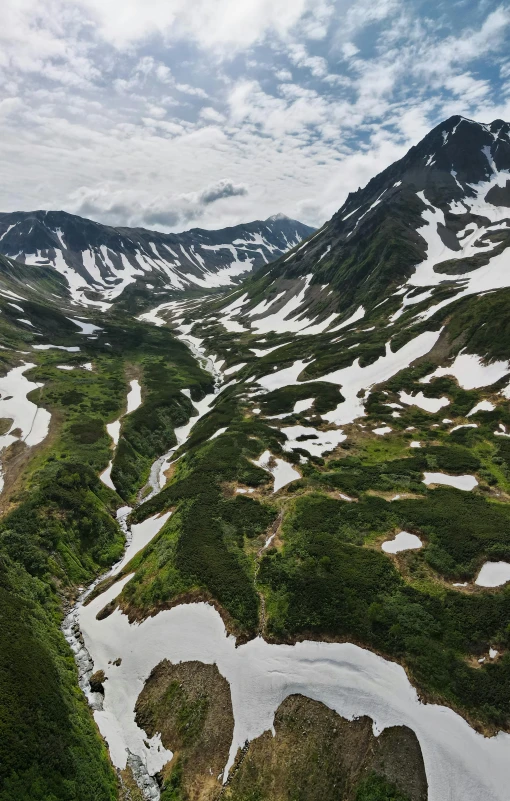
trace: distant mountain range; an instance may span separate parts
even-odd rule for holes
[[[150,291],[150,297],[170,291],[201,290],[235,284],[249,273],[277,258],[314,231],[311,227],[279,214],[266,219],[215,231],[195,229],[179,234],[166,234],[139,228],[117,228],[108,226],[61,211],[22,212],[0,213],[0,253],[25,264],[52,267],[66,278],[73,300],[102,307],[118,299],[127,288]]]

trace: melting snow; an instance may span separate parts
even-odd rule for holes
[[[473,408],[467,415],[467,418],[475,414],[480,411],[492,411],[496,408],[494,404],[487,400],[483,400],[476,404]]]
[[[53,345],[47,344],[49,345],[32,345],[33,349],[40,350],[57,349],[69,352],[79,352],[81,347],[76,346],[72,346],[68,347],[64,346]]]
[[[141,388],[138,379],[135,379],[130,382],[130,389],[127,396],[127,409],[126,414],[129,414],[134,411],[140,406],[142,402],[141,393]]]
[[[77,617],[96,670],[103,669],[109,679],[102,709],[95,711],[94,716],[102,733],[106,737],[114,765],[123,769],[127,760],[127,749],[143,758],[151,775],[160,770],[172,754],[162,747],[159,736],[149,740],[133,719],[135,703],[152,668],[165,658],[174,663],[193,660],[216,665],[231,687],[235,726],[228,767],[232,765],[237,749],[273,727],[275,710],[289,694],[299,693],[318,700],[348,719],[366,715],[372,716],[377,734],[389,726],[406,725],[415,731],[421,745],[429,787],[429,801],[477,801],[481,798],[506,801],[510,782],[509,735],[502,733],[489,739],[474,731],[465,720],[450,709],[434,704],[422,704],[401,666],[350,643],[302,642],[292,646],[268,644],[259,637],[236,648],[235,638],[226,635],[222,620],[214,608],[205,604],[182,605],[148,618],[139,624],[130,625],[127,617],[118,610],[103,620],[96,620],[97,612],[115,597],[132,577],[128,576],[86,606],[80,604],[73,616],[65,622],[68,628]],[[120,666],[109,664],[120,657]]]
[[[138,524],[131,525],[130,530],[131,537],[128,545],[120,562],[116,564],[110,572],[111,575],[115,575],[121,571],[137,553],[141,551],[160,531],[171,516],[171,512],[167,512],[161,515],[155,515]],[[131,511],[129,507],[126,508]]]
[[[469,491],[479,484],[475,476],[467,475],[455,476],[449,475],[439,472],[425,472],[423,481],[426,485],[437,484],[450,486],[465,491]]]
[[[20,439],[29,447],[37,445],[44,440],[48,433],[51,417],[50,413],[27,399],[27,394],[34,390],[43,386],[43,384],[29,381],[23,374],[36,365],[32,363],[24,363],[23,365],[13,368],[4,376],[0,378],[0,418],[11,419],[12,423],[8,432],[0,437],[0,452]],[[21,429],[21,434],[19,438],[11,434],[17,429]],[[0,474],[0,491],[3,487],[3,478]]]
[[[358,359],[350,366],[313,379],[313,381],[326,381],[340,386],[345,401],[341,403],[332,411],[322,415],[324,419],[339,425],[350,423],[364,414],[364,400],[357,394],[362,390],[367,390],[376,384],[386,381],[401,370],[409,366],[415,359],[428,353],[439,337],[441,331],[426,331],[393,353],[388,342],[386,346],[386,354],[367,367],[360,367]],[[270,374],[258,379],[258,383],[268,391],[290,385],[312,383],[297,381],[298,376],[309,362],[298,360],[292,366]]]
[[[269,374],[268,375],[258,379],[258,384],[259,384],[266,389],[271,391],[290,385],[298,384],[297,379],[299,375],[310,362],[302,360],[297,360],[291,366]]]
[[[311,408],[314,403],[315,398],[310,398],[306,399],[298,400],[295,404],[293,409],[293,413],[298,414],[306,411]]]
[[[449,375],[455,377],[459,384],[462,388],[468,390],[492,385],[498,381],[510,371],[510,364],[506,361],[496,361],[486,365],[482,363],[482,357],[473,354],[459,353],[452,364],[447,367],[439,367],[432,373],[420,379],[420,383],[429,383],[434,378]]]
[[[478,586],[487,587],[496,587],[501,586],[510,581],[510,564],[504,561],[494,562],[487,561],[482,567],[475,581]]]
[[[93,334],[97,331],[102,331],[103,329],[97,326],[87,322],[83,322],[77,319],[71,318],[65,318],[67,319],[81,329],[80,333],[88,335]]]
[[[289,451],[299,448],[307,450],[310,454],[321,457],[324,453],[332,451],[340,443],[348,437],[340,430],[321,431],[311,427],[296,425],[286,427],[279,429],[287,436],[287,441],[284,445],[284,450]],[[302,440],[297,439],[302,436],[312,437],[310,439]]]
[[[239,363],[223,371],[225,375],[230,375],[236,373],[244,367],[245,367],[247,363]]]
[[[467,428],[478,428],[477,424],[462,424],[454,427],[453,427],[449,433],[452,433],[457,430]]]
[[[386,426],[387,427],[382,427],[373,429],[373,433],[379,436],[383,436],[386,434],[391,432],[392,430],[390,427]]]
[[[274,475],[274,484],[273,493],[275,493],[284,486],[293,481],[301,478],[301,475],[287,462],[281,459],[273,457],[270,451],[266,450],[257,460],[253,460],[253,463]]]
[[[261,357],[262,358],[267,355],[283,346],[288,343],[284,343],[269,348],[264,350],[265,349],[261,349],[251,348],[250,349],[257,357]]]
[[[332,333],[340,330],[363,318],[365,315],[365,308],[361,305],[349,318],[340,324],[329,331],[328,333]]]
[[[416,535],[403,531],[401,531],[396,535],[394,539],[383,542],[382,546],[382,550],[387,553],[395,554],[403,551],[421,548],[423,543]]]
[[[430,413],[436,413],[443,407],[450,404],[449,399],[445,397],[437,398],[428,398],[424,396],[423,392],[420,392],[415,395],[409,394],[402,390],[399,394],[400,400],[407,405],[414,405]]]

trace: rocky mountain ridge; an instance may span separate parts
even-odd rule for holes
[[[52,267],[66,279],[73,299],[79,303],[106,309],[129,287],[131,291],[147,292],[150,297],[159,293],[205,290],[237,283],[250,272],[277,258],[311,233],[313,229],[283,215],[275,215],[263,221],[257,221],[215,231],[196,228],[183,233],[169,234],[138,228],[111,227],[61,211],[41,211],[0,213],[0,253],[25,264]]]
[[[274,330],[314,334],[336,328],[334,323],[361,320],[383,303],[390,316],[430,307],[428,315],[458,298],[510,285],[510,271],[505,266],[505,252],[510,243],[510,124],[497,120],[488,125],[455,116],[437,126],[403,158],[372,179],[365,188],[349,195],[341,209],[318,231],[283,257],[263,268],[245,283],[246,296],[233,317],[250,330],[269,330],[263,320],[269,316],[286,321]]]

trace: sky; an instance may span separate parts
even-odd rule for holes
[[[510,3],[487,0],[200,0],[3,0],[0,30],[0,211],[61,209],[113,225],[141,226],[164,231],[182,231],[193,227],[218,228],[282,213],[311,225],[320,226],[341,206],[347,195],[401,156],[436,124],[456,113],[485,122],[510,118]]]

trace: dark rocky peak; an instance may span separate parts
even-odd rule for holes
[[[437,126],[402,158],[376,176],[363,188],[349,195],[345,203],[327,224],[290,254],[261,271],[271,275],[273,291],[281,291],[276,281],[296,280],[312,274],[308,298],[316,285],[333,287],[340,292],[340,308],[354,310],[361,305],[366,308],[389,297],[389,293],[410,277],[429,252],[438,252],[439,273],[449,275],[448,270],[464,275],[497,256],[506,248],[508,237],[506,221],[510,218],[510,124],[499,120],[486,124],[455,116]],[[330,295],[330,312],[335,302]]]
[[[477,195],[474,186],[490,179],[495,173],[510,170],[510,124],[500,120],[485,125],[456,115],[438,125],[403,157],[371,180],[363,189],[349,195],[344,205],[333,218],[332,224],[347,234],[353,234],[367,216],[379,206],[385,206],[402,196],[422,192],[433,205],[443,207],[453,201]]]

